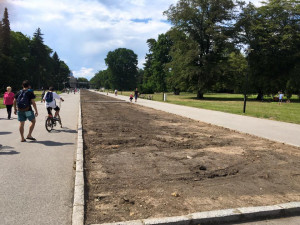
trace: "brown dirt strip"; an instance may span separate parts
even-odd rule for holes
[[[123,221],[153,217],[161,217],[183,215],[195,212],[240,207],[270,205],[292,201],[300,201],[300,148],[282,144],[203,123],[178,116],[132,104],[93,102],[88,101],[119,101],[109,97],[86,91],[81,91],[84,145],[85,151],[86,207],[86,224]]]

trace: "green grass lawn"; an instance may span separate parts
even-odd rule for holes
[[[0,100],[0,109],[3,108],[5,108],[5,105],[3,105],[3,97],[1,97]]]
[[[182,93],[179,95],[175,95],[171,93],[167,93],[167,102],[175,104],[189,106],[193,107],[213,110],[230,113],[250,116],[293,123],[300,124],[300,102],[295,94],[291,99],[291,103],[283,103],[280,105],[276,102],[272,101],[271,97],[265,97],[265,102],[255,101],[256,95],[249,96],[247,103],[245,115],[243,112],[243,95],[239,94],[218,94],[213,93],[205,94],[203,100],[196,99],[196,94],[190,93]],[[163,101],[163,97],[162,93],[157,93],[152,95],[154,101]],[[123,95],[129,96],[131,92],[122,92]],[[141,96],[147,97],[149,95],[147,94]]]

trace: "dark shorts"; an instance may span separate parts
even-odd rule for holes
[[[51,110],[52,112],[52,107],[49,107],[47,108],[48,114],[52,114]],[[54,109],[55,111],[59,111],[60,109],[57,105]]]
[[[17,113],[18,117],[18,121],[23,122],[27,120],[28,119],[29,121],[33,121],[31,120],[35,119],[35,115],[34,115],[33,111],[18,111]]]
[[[138,95],[133,96],[135,97],[136,100],[138,97]]]

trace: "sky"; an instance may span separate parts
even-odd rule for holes
[[[44,36],[44,43],[57,52],[60,59],[66,62],[75,77],[84,77],[88,79],[92,78],[96,72],[106,69],[105,60],[107,53],[118,48],[125,48],[133,50],[138,56],[138,67],[142,68],[145,61],[145,56],[148,51],[148,47],[146,43],[147,39],[152,38],[157,39],[158,35],[166,32],[171,28],[171,24],[167,20],[163,13],[172,4],[176,4],[177,0],[0,0],[0,14],[2,19],[4,7],[8,8],[11,30],[15,31],[19,31],[28,36],[32,37],[37,28],[40,28]]]

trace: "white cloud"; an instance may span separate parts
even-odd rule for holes
[[[12,0],[5,2],[0,0],[0,8],[4,5],[8,6],[12,30],[20,31],[29,36],[32,36],[36,29],[40,27],[44,36],[45,45],[46,44],[58,53],[59,57],[66,60],[71,70],[74,70],[75,76],[92,77],[95,71],[102,70],[106,68],[104,60],[108,52],[120,47],[132,49],[138,56],[140,68],[143,64],[145,55],[148,51],[146,40],[150,38],[157,38],[158,34],[164,33],[171,27],[170,24],[161,21],[167,19],[163,15],[163,11],[167,10],[171,4],[176,4],[177,0],[88,0],[49,0],[45,1],[37,0]],[[150,19],[147,23],[133,21],[137,20]]]
[[[79,70],[77,71],[72,71],[74,76],[75,77],[83,77],[89,79],[90,79],[94,76],[95,72],[93,68],[89,68],[83,67]]]

